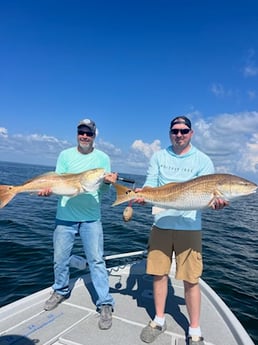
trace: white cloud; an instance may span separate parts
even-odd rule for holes
[[[150,158],[154,152],[158,151],[161,147],[160,144],[160,140],[157,139],[152,142],[151,144],[145,143],[141,140],[138,139],[133,142],[132,147],[133,150],[139,151],[143,153],[145,157]]]
[[[197,111],[187,115],[192,119],[194,133],[193,140],[193,144],[206,153],[211,157],[215,165],[217,172],[227,172],[252,179],[257,181],[258,171],[258,112],[255,111],[251,112],[244,112],[232,114],[226,113],[221,114],[211,117],[206,117]],[[48,165],[55,166],[56,159],[61,150],[72,146],[75,144],[64,140],[60,140],[56,137],[39,134],[24,135],[20,134],[10,135],[7,129],[1,127],[0,132],[0,156],[2,160]],[[96,143],[97,148],[104,151],[110,156],[112,165],[112,170],[122,173],[132,173],[144,175],[147,169],[149,160],[153,153],[168,145],[163,142],[158,138],[149,143],[141,139],[134,140],[128,150],[123,150],[112,143],[106,141],[101,138],[97,138]],[[167,133],[161,133],[160,137],[167,141]]]
[[[258,171],[258,134],[256,133],[251,136],[250,141],[246,143],[242,151],[242,157],[241,161],[238,162],[238,169],[244,172],[250,172],[257,173]]]
[[[0,135],[0,147],[1,159],[7,161],[12,160],[20,162],[51,165],[55,164],[58,153],[62,150],[72,145],[64,140],[60,140],[56,137],[39,134],[35,134],[25,135],[21,134],[7,135],[8,130],[4,131],[6,135]],[[1,134],[3,132],[0,130]]]
[[[255,60],[255,51],[252,49],[251,48],[248,52],[248,54],[245,66],[243,70],[243,73],[245,77],[254,77],[258,75],[258,69],[257,64]]]
[[[7,138],[8,136],[8,132],[6,128],[2,127],[0,127],[0,137],[2,137]]]
[[[257,92],[253,90],[248,90],[250,91],[247,91],[248,98],[251,100],[255,100],[257,97]]]
[[[248,77],[252,77],[258,75],[258,68],[254,66],[248,65],[250,66],[245,66],[244,71],[244,76]]]
[[[222,85],[218,83],[213,83],[211,87],[211,92],[216,96],[223,96],[225,95],[225,91]]]
[[[224,97],[230,97],[239,95],[237,90],[225,89],[225,88],[222,84],[218,83],[213,83],[211,86],[211,92],[217,97],[223,98]]]
[[[96,148],[102,150],[109,155],[111,155],[117,157],[121,155],[122,153],[121,149],[118,148],[114,145],[108,142],[107,142],[100,138],[100,139],[96,141]]]
[[[242,174],[251,173],[258,174],[258,112],[247,112],[232,114],[221,114],[209,119],[197,119],[194,125],[195,127],[195,134],[193,139],[193,143],[208,154],[212,158],[218,172],[227,172],[242,175]]]

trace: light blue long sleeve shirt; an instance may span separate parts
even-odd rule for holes
[[[192,145],[190,149],[186,154],[180,155],[175,154],[170,146],[155,153],[150,160],[149,167],[148,167],[146,180],[143,187],[147,186],[156,187],[172,182],[183,182],[194,178],[200,176],[214,173],[214,166],[210,158],[205,154]],[[196,211],[194,210],[189,211],[181,210],[167,209],[158,213],[154,217],[154,225],[163,229],[186,230],[201,230],[202,225],[201,222],[201,210]]]
[[[63,196],[59,198],[57,207],[56,218],[61,220],[78,222],[89,221],[95,221],[101,219],[101,209],[100,205],[102,192],[109,190],[110,186],[102,184],[98,191],[90,193],[83,193],[73,197]],[[88,154],[83,154],[78,151],[77,147],[72,147],[61,152],[57,160],[56,169],[56,173],[79,173],[88,170],[98,168],[104,168],[106,172],[111,172],[111,166],[109,156],[103,152],[94,148],[92,152]]]

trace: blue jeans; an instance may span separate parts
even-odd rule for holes
[[[69,222],[58,220],[56,220],[56,226],[53,237],[54,251],[54,269],[55,281],[52,287],[58,294],[67,295],[70,293],[69,284],[69,262],[76,234],[80,235],[89,267],[92,282],[98,296],[96,303],[97,308],[103,304],[107,304],[114,305],[114,301],[109,292],[109,283],[108,274],[103,257],[103,231],[102,224],[100,220],[89,222]]]

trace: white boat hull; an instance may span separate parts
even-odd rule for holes
[[[142,329],[154,315],[154,311],[152,291],[152,278],[145,274],[145,260],[121,268],[109,269],[110,275],[110,290],[116,302],[113,317],[113,324],[111,329],[103,331],[98,329],[98,316],[96,312],[94,303],[91,297],[92,287],[88,273],[71,282],[74,286],[70,298],[66,300],[55,309],[47,312],[43,310],[44,301],[50,296],[51,288],[43,290],[15,302],[0,309],[0,345],[30,345],[34,344],[45,345],[51,344],[58,345],[104,345],[108,344],[117,345],[144,345],[139,336]],[[201,325],[206,345],[254,345],[251,339],[239,322],[224,303],[206,283],[201,280],[202,301],[201,320]],[[161,335],[156,343],[160,345],[186,345],[185,337],[188,326],[187,312],[183,296],[183,286],[181,282],[174,279],[172,269],[170,280],[166,311],[167,331]]]

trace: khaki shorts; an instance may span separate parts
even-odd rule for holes
[[[171,267],[173,251],[175,252],[176,260],[176,273],[175,278],[179,280],[183,280],[194,284],[198,282],[198,280],[202,273],[203,268],[202,257],[202,244],[201,231],[185,230],[170,230],[168,229],[164,230],[153,226],[151,230],[149,241],[147,263],[147,273],[153,275],[160,275],[160,276],[169,274]]]

